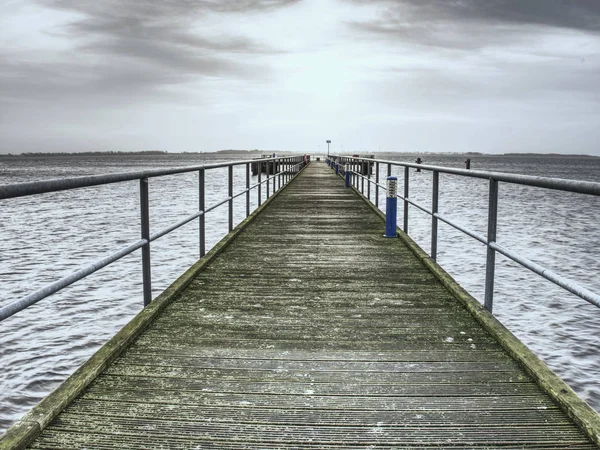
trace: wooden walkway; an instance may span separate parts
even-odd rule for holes
[[[586,449],[597,448],[550,399],[422,263],[400,239],[383,239],[384,224],[368,205],[342,183],[325,164],[312,164],[288,187],[171,303],[146,331],[43,431],[30,447],[38,449],[259,448],[487,448]]]

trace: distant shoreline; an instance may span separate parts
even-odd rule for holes
[[[0,158],[37,158],[41,157],[48,158],[71,157],[117,157],[140,156],[210,156],[214,157],[223,156],[254,156],[274,153],[279,156],[302,154],[302,152],[295,152],[279,150],[263,150],[255,149],[253,150],[222,150],[211,152],[170,152],[157,150],[139,151],[105,151],[83,152],[35,152],[13,153],[0,154]],[[350,156],[353,154],[358,154],[362,157],[369,156],[392,155],[423,156],[455,156],[476,158],[477,157],[525,157],[548,158],[600,158],[600,156],[585,154],[537,153],[523,153],[519,152],[511,153],[502,153],[496,154],[492,153],[470,152],[365,152],[359,151],[350,153],[345,152],[341,156]],[[308,152],[308,154],[322,154],[323,152],[318,151]],[[331,155],[338,155],[332,152]]]
[[[108,151],[86,152],[35,152],[13,153],[0,154],[0,157],[75,157],[95,156],[102,157],[109,156],[111,157],[130,156],[203,156],[246,155],[279,154],[291,154],[294,152],[289,152],[273,150],[223,150],[212,152],[170,152],[154,150],[148,151]]]

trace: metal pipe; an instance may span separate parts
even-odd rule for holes
[[[435,215],[438,219],[469,236],[475,239],[485,245],[487,245],[487,241],[486,237],[481,235],[462,226],[456,223],[444,216],[439,213]]]
[[[114,183],[128,181],[133,181],[143,179],[198,171],[204,169],[213,169],[227,167],[231,165],[240,165],[248,163],[256,162],[256,160],[244,160],[240,161],[183,167],[120,173],[68,178],[44,180],[40,181],[0,185],[0,199],[4,199],[80,188]],[[262,161],[270,161],[275,158],[266,158]]]
[[[158,232],[151,235],[150,238],[150,243],[186,224],[203,215],[205,212],[199,211],[195,213],[168,227],[163,229]]]
[[[0,322],[9,317],[26,308],[51,295],[85,277],[135,251],[140,248],[143,248],[149,241],[141,239],[95,262],[84,267],[69,275],[49,284],[42,288],[18,300],[12,302],[0,308]]]
[[[365,196],[364,195],[364,179],[365,181],[364,173],[363,175],[361,170],[361,195]]]
[[[204,256],[206,252],[206,231],[205,233],[206,226],[205,213],[206,215],[205,206],[205,169],[201,169],[199,172],[199,212],[204,213],[200,216],[199,227],[199,241],[200,259]]]
[[[267,165],[267,171],[266,176],[267,174],[266,185],[266,198],[268,199],[270,196],[270,182],[269,184],[270,179],[269,174],[269,169]]]
[[[262,163],[259,163],[258,176],[258,186],[259,184],[258,193],[258,207],[260,207],[262,203],[262,189],[261,172],[261,168],[260,164]]]
[[[239,197],[243,196],[245,194],[249,191],[249,189],[245,189],[234,195],[231,198],[234,200]]]
[[[433,172],[432,189],[432,218],[431,241],[431,258],[435,261],[437,258],[438,234],[438,220],[436,216],[438,212],[439,194],[439,172],[435,171]]]
[[[409,234],[409,171],[408,167],[404,167],[404,197],[403,220],[403,229],[404,233]]]
[[[143,289],[143,294],[144,306],[149,305],[152,300],[151,281],[151,263],[150,240],[150,229],[149,206],[149,187],[148,178],[144,178],[140,180],[140,206],[141,228],[141,239],[147,242],[142,248],[142,267]]]
[[[376,166],[375,183],[376,184],[375,191],[375,203],[378,210],[379,208],[379,162],[375,162]]]
[[[5,319],[91,274],[140,248],[142,249],[142,268],[144,295],[144,306],[148,305],[152,301],[151,284],[151,262],[150,243],[155,240],[200,217],[200,246],[201,256],[205,255],[205,214],[227,202],[232,203],[233,199],[247,193],[247,213],[249,213],[249,194],[252,188],[259,187],[259,199],[260,197],[260,171],[259,175],[259,183],[250,188],[250,163],[246,163],[247,186],[245,190],[233,196],[232,173],[234,164],[227,165],[223,164],[207,166],[199,166],[199,211],[164,229],[150,236],[149,191],[149,181],[147,177],[140,178],[140,222],[142,239],[127,246],[109,255],[18,300],[10,303],[0,309],[0,321]],[[229,167],[229,197],[209,208],[205,208],[205,168],[218,167]],[[69,189],[84,186],[70,186]],[[81,177],[87,179],[90,177]],[[189,171],[185,170],[181,173]]]
[[[405,198],[404,200],[408,202],[409,204],[414,206],[418,209],[422,211],[431,216],[433,213],[431,210],[425,207],[414,201]],[[399,198],[403,198],[402,197],[398,195]]]
[[[232,197],[228,197],[223,200],[215,204],[210,207],[206,208],[205,213],[205,214],[227,203],[231,200],[232,200]]]
[[[277,164],[278,182],[277,180],[278,186],[278,190],[281,189],[281,181],[282,173],[281,166],[281,162],[280,160]]]
[[[250,163],[246,163],[246,216],[247,218],[250,214]]]
[[[492,178],[499,182],[503,182],[564,191],[600,196],[600,182],[594,182],[575,180],[515,174],[502,172],[480,171],[438,166],[434,166],[387,160],[375,160],[368,158],[355,158],[355,160],[376,161],[387,164],[431,171],[437,170],[437,172],[464,176],[472,178],[488,179]]]
[[[594,305],[600,307],[600,295],[597,294],[581,286],[575,282],[564,277],[528,259],[517,254],[495,242],[490,242],[489,247],[537,274],[572,293]]]
[[[370,196],[371,192],[371,179],[370,181],[371,175],[371,169],[367,162],[367,198],[370,202],[371,198]]]
[[[493,298],[494,290],[495,268],[495,249],[488,244],[496,241],[497,223],[498,193],[498,181],[490,177],[489,186],[488,228],[487,237],[488,248],[487,246],[486,268],[485,287],[484,306],[491,314],[493,311]]]
[[[228,166],[228,195],[230,199],[228,207],[228,220],[229,232],[233,231],[233,166]]]

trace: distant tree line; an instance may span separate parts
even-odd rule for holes
[[[146,150],[144,151],[134,151],[130,152],[114,151],[104,151],[82,152],[59,152],[61,153],[53,152],[28,152],[20,154],[20,156],[30,156],[34,157],[41,156],[47,157],[50,156],[92,156],[115,155],[158,155],[169,154],[165,151],[157,150]]]

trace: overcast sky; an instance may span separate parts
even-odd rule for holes
[[[297,151],[324,151],[326,138],[333,140],[331,151],[443,151],[600,153],[600,0],[100,0],[0,0],[0,152],[121,150],[212,151],[222,149],[281,149]]]

